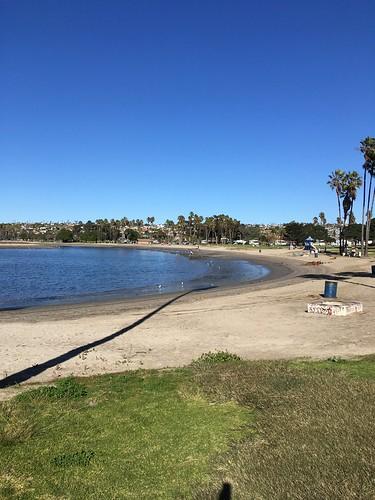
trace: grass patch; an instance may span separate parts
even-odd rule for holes
[[[238,355],[231,353],[227,351],[221,351],[211,352],[202,354],[197,360],[193,361],[193,365],[208,364],[222,363],[229,362],[234,362],[242,360]]]
[[[375,396],[375,356],[347,361],[336,358],[321,362],[243,361],[227,352],[205,354],[190,367],[167,371],[142,371],[88,378],[82,382],[70,379],[55,384],[59,392],[37,389],[0,405],[0,498],[40,498],[99,499],[110,498],[217,499],[223,483],[230,483],[234,499],[375,499],[375,431],[374,418]]]
[[[365,356],[360,359],[354,360],[349,360],[336,357],[332,357],[324,361],[313,362],[305,361],[300,361],[292,363],[292,365],[304,371],[309,370],[315,370],[332,371],[346,373],[351,376],[355,377],[371,379],[375,379],[375,355],[371,355],[369,356]]]
[[[55,385],[39,387],[39,388],[26,391],[17,396],[18,400],[43,399],[55,400],[66,399],[78,399],[87,395],[86,387],[79,383],[73,377],[68,377],[57,381]]]
[[[81,450],[81,451],[73,453],[64,454],[53,457],[52,463],[59,467],[84,466],[88,466],[95,455],[95,452],[91,450]]]
[[[166,372],[151,371],[89,378],[84,380],[85,394],[75,389],[82,384],[72,380],[55,384],[59,392],[45,388],[31,391],[0,406],[3,436],[0,440],[0,457],[2,474],[0,474],[0,498],[59,498],[84,499],[133,498],[188,498],[196,485],[207,483],[212,472],[215,457],[228,450],[230,443],[246,434],[251,415],[247,410],[232,402],[213,405],[192,390],[190,369]],[[18,415],[17,433],[11,438],[6,422],[12,421],[14,414]],[[34,422],[32,428],[24,437],[17,434],[27,420]]]
[[[368,358],[354,362],[295,363],[291,362],[256,362],[233,365],[211,366],[209,370],[197,371],[195,381],[204,391],[208,398],[219,401],[233,400],[255,412],[255,435],[235,444],[229,452],[222,457],[216,474],[209,485],[202,488],[194,498],[214,498],[218,483],[231,482],[235,499],[355,499],[375,499],[375,435],[374,416],[375,400],[374,359]]]

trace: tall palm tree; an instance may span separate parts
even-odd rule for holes
[[[193,219],[194,225],[194,239],[199,241],[200,243],[201,237],[201,226],[203,221],[203,217],[198,215],[199,214],[194,214],[194,221]]]
[[[367,137],[360,144],[360,150],[364,156],[364,162],[363,166],[364,170],[364,188],[362,208],[362,221],[361,244],[361,251],[363,256],[368,256],[368,243],[373,209],[375,196],[375,182],[373,187],[373,180],[375,176],[375,138]],[[367,190],[367,176],[370,178]]]
[[[324,211],[319,213],[320,224],[324,226],[327,222]]]
[[[330,187],[336,193],[338,208],[338,215],[337,222],[339,226],[340,230],[340,254],[342,251],[342,221],[341,206],[340,199],[342,195],[344,178],[345,174],[343,170],[337,169],[329,175],[329,179],[327,183]]]
[[[189,234],[189,238],[190,244],[192,241],[192,236],[194,220],[195,215],[193,211],[192,210],[189,214],[188,218]]]
[[[174,231],[175,225],[173,220],[169,219],[168,218],[165,222],[165,227],[167,228],[167,232],[168,236],[170,239],[171,240],[173,239],[175,235]]]
[[[344,186],[345,190],[345,197],[348,197],[350,205],[349,206],[349,218],[353,213],[353,206],[357,196],[357,191],[362,185],[362,179],[360,175],[355,171],[346,173]]]
[[[179,236],[180,237],[180,241],[181,243],[185,235],[186,223],[185,217],[183,215],[179,215],[177,220],[178,220],[177,224]]]
[[[342,185],[343,190],[342,194],[343,198],[343,210],[344,214],[343,223],[343,231],[345,231],[347,220],[349,224],[354,219],[353,208],[354,202],[357,196],[357,191],[362,185],[362,179],[359,174],[355,171],[348,172],[344,175],[343,187]]]
[[[333,191],[335,191],[337,197],[338,209],[338,217],[341,221],[342,220],[341,213],[341,207],[340,198],[342,194],[343,190],[343,185],[345,174],[343,170],[337,169],[329,175],[329,179],[327,183]]]
[[[219,242],[218,241],[217,234],[217,217],[215,214],[214,216],[208,217],[206,218],[205,222],[207,229],[207,233],[208,235],[206,239],[210,239],[211,244],[214,237],[215,239],[215,243]]]
[[[357,194],[357,190],[362,186],[362,180],[360,176],[356,171],[347,172],[337,169],[329,175],[328,185],[335,191],[337,197],[338,207],[338,218],[337,220],[340,227],[340,253],[343,253],[343,233],[348,217],[353,216],[353,205]],[[340,200],[342,197],[342,212],[341,209],[341,205]]]
[[[212,217],[206,217],[204,222],[205,232],[205,240],[208,242],[211,235],[212,221]],[[211,237],[211,241],[212,243],[212,239]]]

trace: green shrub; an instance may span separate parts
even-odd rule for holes
[[[78,399],[83,397],[87,395],[87,391],[85,387],[81,384],[77,382],[74,378],[69,377],[61,380],[57,381],[55,385],[51,386],[46,386],[36,389],[28,391],[19,395],[18,398],[22,400],[29,399],[45,399],[43,398],[56,400],[61,399]]]
[[[336,356],[333,356],[327,359],[328,362],[339,363],[345,363],[346,360]]]
[[[196,360],[192,363],[196,365],[199,364],[210,364],[221,363],[228,362],[239,361],[242,359],[238,355],[231,353],[227,351],[221,351],[213,352],[209,351],[208,353],[204,353]]]

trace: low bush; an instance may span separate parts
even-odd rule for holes
[[[203,353],[198,359],[193,362],[193,365],[222,363],[227,362],[239,361],[242,359],[238,355],[231,353],[227,351],[221,351],[213,352],[209,351],[208,353]]]
[[[87,395],[87,391],[85,387],[81,384],[77,382],[74,378],[69,377],[65,379],[59,380],[55,385],[51,386],[45,386],[25,392],[16,397],[20,400],[39,399],[49,399],[53,400],[66,399],[78,399],[83,397]]]

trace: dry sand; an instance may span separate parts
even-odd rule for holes
[[[227,250],[227,255],[236,256],[245,254],[266,261],[283,272],[275,271],[270,280],[241,287],[204,292],[194,292],[176,299],[177,295],[138,300],[0,312],[0,380],[20,372],[24,384],[43,382],[67,375],[87,375],[141,368],[159,368],[186,365],[206,351],[228,350],[248,359],[313,358],[326,358],[332,356],[349,357],[375,353],[375,278],[370,273],[372,262],[368,259],[320,256],[321,266],[311,265],[318,260],[307,256],[299,256],[297,251],[275,250],[264,251],[261,256],[249,251],[241,253],[234,250]],[[321,299],[326,277],[338,278],[338,296],[339,300],[362,301],[365,312],[345,317],[330,317],[307,314],[306,303]],[[0,390],[0,398],[6,398],[15,391],[14,386]],[[107,339],[112,333],[125,331]],[[86,345],[98,341],[96,345]]]

